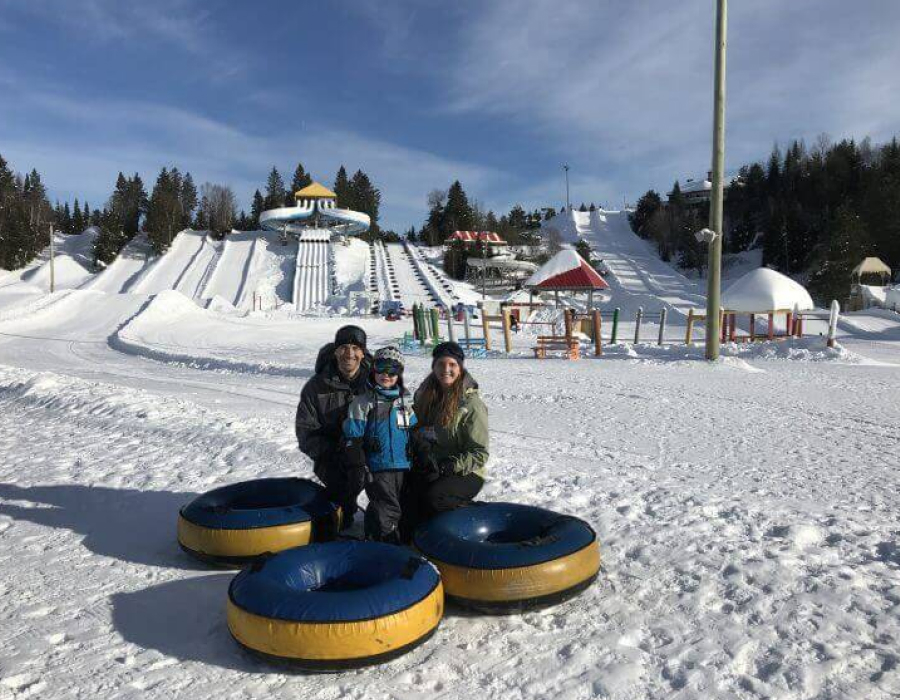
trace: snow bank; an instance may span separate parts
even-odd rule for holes
[[[815,307],[809,294],[803,286],[786,276],[768,268],[759,268],[741,277],[724,291],[722,297],[722,306],[726,309],[739,312],[762,312],[780,309],[792,309],[796,306],[801,310],[809,310]]]
[[[900,285],[886,288],[884,303],[885,308],[896,310],[900,310]]]
[[[78,288],[93,278],[94,274],[86,268],[74,258],[67,254],[55,255],[53,263],[49,261],[34,269],[22,274],[22,279],[29,284],[36,286],[46,291],[50,291],[51,273],[51,266],[53,267],[54,285],[56,290]]]

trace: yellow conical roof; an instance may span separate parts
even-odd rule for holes
[[[336,199],[336,194],[316,181],[309,185],[295,192],[295,198],[327,198]]]

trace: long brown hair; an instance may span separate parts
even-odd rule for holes
[[[466,370],[461,368],[460,375],[449,388],[444,389],[438,381],[433,372],[424,380],[420,391],[419,406],[415,409],[423,426],[438,426],[446,428],[456,415],[463,393]]]

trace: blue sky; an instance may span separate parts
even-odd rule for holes
[[[54,199],[87,198],[92,206],[103,205],[119,171],[140,173],[149,188],[163,165],[190,171],[196,180],[231,184],[244,207],[274,164],[288,180],[298,161],[329,186],[339,165],[366,170],[383,192],[382,225],[400,230],[425,220],[427,192],[460,179],[471,198],[502,213],[518,202],[529,208],[564,202],[563,162],[570,163],[572,201],[617,206],[653,187],[664,191],[674,180],[704,175],[710,160],[711,104],[714,0],[604,0],[360,1],[246,3],[182,0],[0,0],[0,152],[16,170],[39,169]],[[878,143],[900,132],[900,4],[891,0],[731,0],[729,33],[727,167],[766,157],[773,144],[799,138],[869,136]]]

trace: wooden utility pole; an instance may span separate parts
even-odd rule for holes
[[[720,349],[720,314],[721,268],[723,225],[725,126],[727,0],[717,0],[717,11],[715,57],[713,151],[712,187],[709,226],[715,235],[709,245],[706,327],[706,360],[718,360]]]

